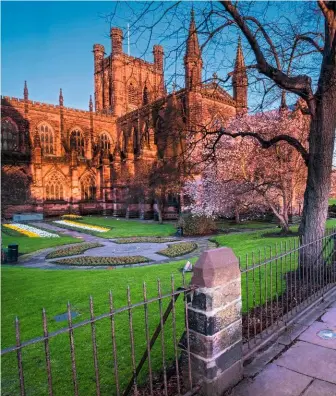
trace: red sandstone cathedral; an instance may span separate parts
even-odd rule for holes
[[[167,94],[164,79],[164,49],[158,45],[153,46],[154,63],[127,55],[123,51],[123,31],[118,28],[111,28],[111,54],[106,56],[104,45],[97,44],[93,45],[94,63],[94,104],[90,96],[88,111],[65,107],[61,90],[59,97],[59,106],[29,100],[27,84],[25,82],[23,99],[1,97],[2,167],[2,215],[8,218],[14,213],[37,212],[49,216],[67,213],[100,213],[118,216],[153,218],[155,206],[153,200],[138,202],[136,198],[127,199],[129,184],[134,180],[141,179],[143,166],[149,166],[159,158],[176,156],[181,150],[184,140],[176,137],[175,125],[190,130],[199,128],[203,123],[222,122],[235,115],[247,111],[247,78],[242,49],[239,41],[234,69],[232,73],[233,97],[220,87],[216,76],[210,81],[202,82],[202,58],[194,18],[192,13],[184,59],[185,75],[185,88]],[[177,212],[174,197],[166,197],[165,208],[165,217],[175,217]]]

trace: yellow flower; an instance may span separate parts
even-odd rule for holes
[[[94,231],[99,231],[104,232],[109,231],[109,228],[102,227],[100,226],[92,225],[80,222],[78,222],[70,220],[63,220],[62,222],[71,226],[77,227],[79,228],[86,229]]]
[[[8,228],[12,229],[20,233],[29,237],[41,237],[36,233],[32,232],[21,228],[15,225],[11,224],[4,224],[5,227]]]

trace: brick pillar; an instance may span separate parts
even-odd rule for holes
[[[191,368],[194,385],[201,380],[202,386],[201,394],[205,396],[221,396],[225,390],[239,382],[243,377],[242,364],[242,329],[241,306],[241,277],[238,260],[230,248],[220,248],[203,252],[201,256],[195,265],[191,284],[199,287],[194,294],[192,301],[188,306],[189,338],[191,357]]]

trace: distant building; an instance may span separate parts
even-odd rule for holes
[[[167,95],[164,78],[164,49],[158,45],[153,46],[154,62],[150,63],[127,55],[122,50],[123,32],[118,28],[111,28],[111,55],[105,56],[105,48],[99,44],[93,45],[94,63],[94,82],[95,90],[94,101],[90,98],[88,111],[64,107],[62,91],[59,96],[59,106],[29,100],[27,84],[25,82],[23,99],[1,97],[2,115],[2,184],[3,214],[7,217],[19,212],[40,212],[48,216],[71,212],[76,213],[100,213],[124,216],[152,218],[154,202],[150,201],[140,204],[127,200],[128,186],[132,178],[141,178],[140,163],[149,165],[159,158],[163,158],[179,154],[182,143],[174,134],[174,126],[177,121],[186,128],[195,128],[206,121],[223,123],[231,117],[247,111],[247,79],[243,54],[240,41],[238,45],[235,66],[232,75],[233,97],[220,87],[217,76],[206,83],[202,83],[202,57],[193,14],[192,13],[184,60],[185,72],[185,88]],[[166,207],[171,216],[177,211],[171,208],[167,197]],[[168,134],[162,132],[168,125],[173,126]]]

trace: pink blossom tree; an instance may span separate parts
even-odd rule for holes
[[[265,150],[263,142],[271,140],[284,133],[298,140],[303,147],[306,143],[308,132],[308,123],[306,117],[299,111],[292,112],[283,110],[254,115],[245,115],[237,119],[233,119],[225,129],[231,134],[244,132],[245,136],[233,140],[228,136],[222,136],[221,141],[216,141],[218,134],[207,131],[207,138],[205,144],[202,137],[195,137],[192,143],[194,159],[198,158],[198,170],[201,175],[198,180],[187,185],[187,192],[191,198],[192,202],[191,208],[193,212],[205,214],[209,216],[218,215],[233,216],[238,220],[240,211],[244,208],[260,211],[271,210],[279,221],[284,232],[289,232],[289,213],[298,208],[298,202],[303,200],[307,168],[301,155],[294,147],[281,140]],[[258,131],[259,140],[255,140],[254,131]]]

